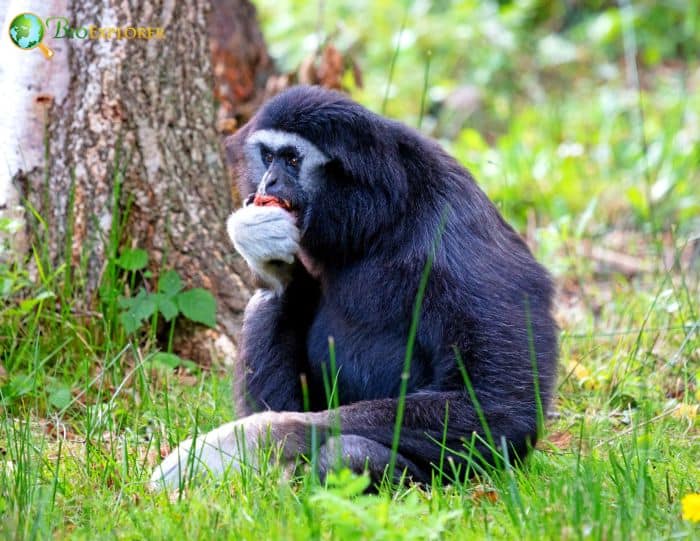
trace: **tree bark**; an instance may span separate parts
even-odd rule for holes
[[[253,5],[247,1],[235,0],[211,0],[208,29],[215,82],[214,93],[220,104],[219,113],[219,121],[233,119],[239,127],[252,116],[267,95],[277,89],[269,89],[267,84],[275,82],[271,78],[275,73],[274,63],[268,54],[262,33],[256,21],[256,11]]]
[[[217,109],[213,87],[231,115],[238,103],[257,103],[272,67],[255,19],[255,10],[247,0],[214,0],[214,11],[206,0],[119,2],[112,0],[96,3],[78,0],[66,5],[62,2],[43,3],[35,11],[41,16],[64,14],[75,27],[94,25],[102,27],[163,27],[164,39],[43,40],[57,52],[52,60],[44,60],[37,51],[10,51],[43,70],[50,69],[57,73],[37,92],[30,88],[26,110],[35,124],[29,133],[32,161],[12,166],[11,183],[44,220],[46,229],[37,221],[31,221],[30,239],[46,243],[54,264],[67,256],[76,270],[83,261],[86,296],[93,300],[106,265],[110,235],[117,216],[127,216],[119,241],[148,250],[152,271],[175,268],[189,287],[205,287],[217,298],[217,329],[180,336],[180,354],[202,361],[209,357],[212,347],[229,358],[235,355],[235,341],[241,314],[251,292],[251,281],[243,260],[236,256],[225,231],[225,221],[233,207],[231,178],[225,167],[216,123]],[[232,63],[242,82],[229,95],[223,76]],[[247,44],[240,55],[222,40],[227,28]],[[215,87],[212,66],[212,55],[217,49],[226,53]],[[115,188],[121,194],[115,204]]]

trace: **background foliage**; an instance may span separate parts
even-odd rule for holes
[[[575,1],[417,1],[413,2],[371,1],[306,3],[262,0],[259,5],[271,51],[284,70],[294,70],[306,56],[328,40],[357,59],[363,74],[364,88],[352,90],[354,97],[375,111],[382,111],[415,127],[419,121],[426,63],[430,62],[423,129],[438,138],[468,166],[509,218],[523,226],[528,208],[534,208],[546,222],[582,212],[596,197],[595,218],[609,223],[646,227],[653,216],[657,226],[669,227],[675,223],[697,230],[700,205],[699,146],[700,75],[696,63],[700,49],[700,10],[693,2],[644,0],[636,2]],[[395,63],[388,85],[393,58]]]

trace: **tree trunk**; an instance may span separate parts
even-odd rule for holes
[[[148,251],[153,272],[173,267],[190,287],[205,287],[217,298],[217,329],[180,336],[181,354],[203,361],[214,348],[228,356],[235,354],[235,334],[251,289],[249,274],[241,258],[236,256],[225,231],[225,220],[233,207],[231,181],[223,162],[213,87],[231,115],[239,104],[257,104],[272,66],[255,19],[255,10],[247,0],[213,0],[213,10],[206,0],[122,2],[77,0],[67,5],[60,1],[23,5],[21,11],[33,11],[41,17],[65,14],[73,27],[163,27],[164,39],[43,39],[56,52],[52,60],[45,60],[38,51],[2,50],[3,59],[11,57],[2,74],[3,89],[19,74],[8,73],[11,63],[25,80],[36,84],[17,89],[23,100],[15,115],[21,134],[6,124],[0,132],[4,152],[11,146],[12,135],[20,141],[11,151],[10,182],[0,180],[0,195],[5,191],[5,212],[16,212],[17,195],[10,192],[13,185],[47,224],[30,219],[30,240],[45,243],[54,264],[66,257],[74,268],[85,268],[84,282],[89,299],[93,300],[105,268],[116,217],[128,217],[119,240]],[[231,43],[246,43],[237,51],[221,39],[230,31]],[[221,68],[214,86],[212,55]],[[226,80],[236,73],[242,83],[232,86]],[[51,38],[54,30],[49,26],[47,37]]]

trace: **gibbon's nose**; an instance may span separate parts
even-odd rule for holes
[[[272,164],[269,168],[264,174],[258,189],[258,192],[263,195],[270,194],[269,190],[275,186],[278,190],[281,182],[283,172],[280,169],[276,164]]]
[[[294,197],[294,179],[280,167],[273,165],[266,173],[259,187],[258,192],[262,195],[272,196],[285,201],[291,201]]]
[[[269,175],[265,184],[265,188],[267,189],[272,187],[276,185],[277,183],[277,175],[272,172]]]

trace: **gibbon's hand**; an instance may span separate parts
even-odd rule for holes
[[[300,234],[293,216],[288,212],[278,207],[248,205],[233,213],[227,221],[227,231],[235,247],[255,273],[271,288],[279,292],[284,289],[289,279],[291,266],[298,251]]]

